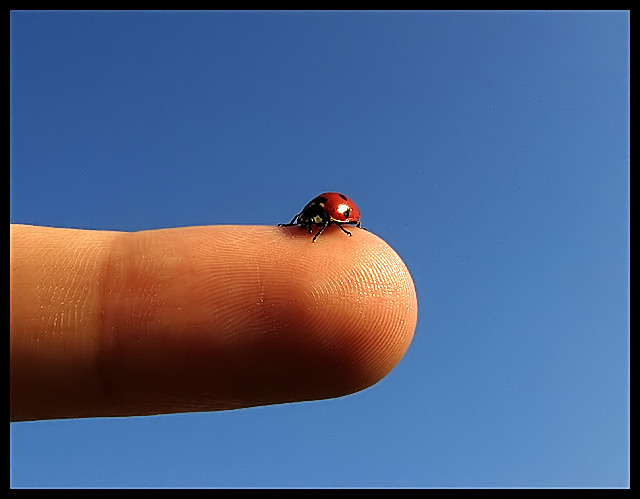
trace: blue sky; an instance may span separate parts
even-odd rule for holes
[[[346,193],[359,204],[364,226],[387,241],[405,261],[415,281],[420,314],[414,340],[401,363],[383,381],[362,392],[338,399],[213,413],[16,423],[11,425],[11,485],[23,487],[627,487],[629,480],[629,12],[18,12],[11,12],[11,222],[88,229],[136,230],[207,224],[275,224],[288,221],[313,196],[330,189]]]

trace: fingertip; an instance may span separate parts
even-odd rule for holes
[[[330,228],[318,239],[313,247],[309,247],[309,238],[296,237],[295,250],[298,258],[312,262],[316,271],[311,273],[306,281],[305,298],[306,321],[310,336],[327,348],[340,352],[348,369],[344,369],[344,390],[349,393],[369,387],[382,379],[399,363],[411,343],[417,322],[417,301],[414,283],[406,266],[398,254],[383,240],[371,232],[357,228],[351,229],[352,237],[346,237],[341,231]]]
[[[334,397],[359,391],[380,381],[400,362],[412,340],[417,320],[417,301],[414,284],[408,269],[398,254],[383,240],[370,231],[349,226],[350,238],[336,226],[330,226],[313,242],[314,233],[295,227],[248,226],[235,229],[224,228],[216,238],[217,244],[225,239],[224,232],[233,232],[234,250],[225,252],[229,263],[232,254],[238,259],[234,265],[243,278],[233,277],[234,282],[260,282],[260,296],[248,289],[241,293],[247,298],[233,313],[251,323],[255,329],[248,328],[236,337],[250,346],[253,342],[251,338],[260,344],[261,352],[270,351],[271,361],[277,362],[286,374],[289,399],[308,399]],[[254,362],[257,372],[264,359]]]

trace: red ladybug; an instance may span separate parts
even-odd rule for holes
[[[301,212],[294,217],[290,223],[286,224],[279,224],[279,226],[299,226],[311,233],[313,224],[321,228],[314,236],[312,242],[315,242],[317,237],[324,231],[327,226],[334,224],[338,226],[342,231],[351,237],[351,233],[342,226],[348,224],[361,228],[360,215],[360,211],[354,202],[349,198],[342,194],[334,192],[327,192],[316,197],[305,206]]]

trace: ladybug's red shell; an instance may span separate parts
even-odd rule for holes
[[[356,204],[349,198],[342,194],[334,192],[328,192],[319,195],[310,202],[307,206],[314,204],[321,205],[332,221],[345,223],[348,222],[356,222],[360,221],[360,212]]]

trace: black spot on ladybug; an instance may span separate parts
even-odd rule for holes
[[[343,199],[343,200],[348,201],[348,199],[345,195],[341,194],[338,195]]]
[[[347,209],[343,212],[344,217],[347,218],[348,218],[350,213],[350,209],[349,208]]]

